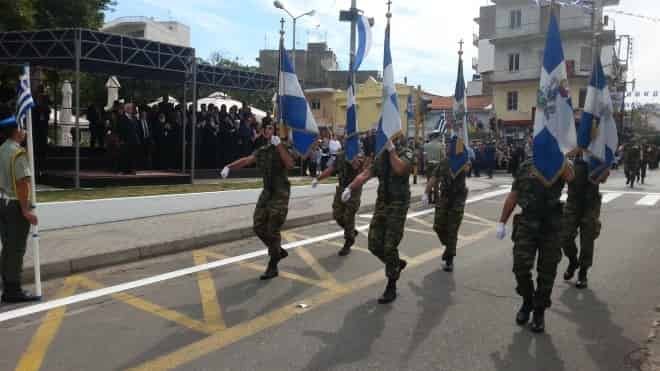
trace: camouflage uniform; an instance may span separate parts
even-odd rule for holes
[[[354,242],[355,238],[355,216],[360,207],[362,189],[353,191],[350,201],[342,202],[341,197],[344,190],[355,178],[359,173],[361,169],[355,170],[351,162],[346,160],[344,152],[341,152],[337,154],[334,164],[338,179],[338,184],[332,207],[333,209],[333,217],[337,224],[343,228],[345,240]]]
[[[443,144],[437,139],[436,139],[424,145],[424,151],[425,169],[427,177],[428,178],[432,177],[435,172],[436,168],[440,162],[444,159],[445,155],[444,154],[445,150]],[[438,189],[437,185],[433,185],[432,192],[429,196],[431,203],[435,203],[438,198]]]
[[[640,161],[640,150],[639,146],[635,143],[632,142],[625,145],[624,150],[624,169],[628,185],[629,183],[632,187],[639,171]]]
[[[256,158],[257,167],[262,174],[263,180],[263,189],[256,206],[253,218],[253,228],[255,233],[268,248],[270,258],[279,258],[281,250],[281,235],[280,231],[287,217],[290,194],[290,184],[287,174],[287,169],[280,158],[277,147],[270,144],[262,146],[253,153]]]
[[[558,264],[562,257],[559,234],[561,229],[561,218],[562,210],[560,198],[565,182],[561,177],[550,187],[546,187],[534,174],[533,166],[531,161],[526,161],[521,166],[511,189],[517,193],[517,203],[523,211],[514,217],[512,239],[514,243],[513,252],[513,272],[516,278],[517,284],[516,292],[525,299],[532,301],[534,308],[543,309],[551,307],[551,295],[556,275]],[[531,272],[536,261],[537,268],[537,286],[535,290]]]
[[[397,279],[400,266],[398,247],[403,235],[406,218],[410,202],[410,196],[409,174],[402,176],[395,175],[391,167],[389,153],[385,151],[377,157],[371,167],[371,173],[379,179],[379,184],[375,209],[371,222],[368,239],[369,250],[385,264],[387,278]],[[414,154],[406,145],[401,145],[396,148],[398,155],[402,161],[407,162],[411,167],[414,162]]]
[[[456,249],[458,237],[458,233],[463,217],[468,191],[466,184],[466,175],[464,170],[454,179],[451,174],[449,161],[446,159],[439,163],[433,175],[439,183],[440,187],[440,197],[436,203],[434,228],[442,244],[446,246],[443,256],[443,260],[447,260],[453,258],[456,254]]]
[[[591,267],[593,262],[594,242],[600,234],[601,224],[599,220],[601,207],[601,195],[599,191],[599,185],[595,184],[589,180],[589,169],[586,162],[579,160],[575,162],[575,179],[568,184],[568,198],[563,210],[561,237],[561,246],[564,253],[571,262],[577,262],[580,268],[585,270]],[[578,227],[580,231],[580,253],[578,262],[578,249],[575,242],[578,232]]]

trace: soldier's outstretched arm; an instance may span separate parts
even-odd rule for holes
[[[334,165],[330,165],[332,166],[328,166],[317,178],[318,181],[322,181],[322,180],[327,178],[331,176],[335,171],[335,169]]]
[[[293,168],[295,164],[294,160],[291,154],[285,146],[285,145],[281,143],[276,146],[276,147],[282,161],[286,169],[289,170],[293,169]]]
[[[352,191],[353,190],[360,189],[367,181],[373,177],[373,173],[369,167],[368,169],[366,169],[355,178],[347,188],[351,190]]]
[[[500,223],[505,225],[508,221],[516,206],[517,202],[517,198],[518,196],[516,191],[511,191],[508,195],[504,203],[500,219]]]
[[[412,167],[411,163],[405,160],[401,159],[395,150],[392,150],[388,152],[390,157],[390,162],[392,169],[397,176],[405,176],[410,173]]]
[[[243,168],[247,166],[250,166],[256,163],[256,158],[254,155],[250,155],[239,159],[235,161],[228,165],[226,166],[231,170],[235,170]]]

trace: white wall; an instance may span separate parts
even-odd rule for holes
[[[495,46],[489,41],[491,40],[479,40],[478,49],[478,73],[484,73],[492,71],[495,69]]]

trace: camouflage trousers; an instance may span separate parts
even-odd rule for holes
[[[437,183],[432,185],[431,192],[429,195],[429,203],[435,204],[437,201],[439,197],[439,186]],[[426,165],[426,169],[425,173],[426,175],[427,181],[432,177],[435,172],[436,167],[437,169],[438,163],[436,162],[430,162]]]
[[[332,207],[333,209],[333,217],[337,224],[344,229],[344,236],[345,240],[354,242],[355,236],[354,232],[355,230],[355,219],[356,215],[359,210],[361,202],[361,192],[354,192],[349,201],[345,203],[341,201],[341,196],[344,189],[338,186],[337,188]]]
[[[455,257],[458,238],[458,232],[463,219],[468,191],[462,192],[447,196],[443,195],[437,200],[436,204],[434,225],[434,229],[438,236],[442,244],[446,247],[442,259],[445,260]]]
[[[570,194],[564,208],[562,220],[561,241],[561,246],[564,253],[569,260],[573,262],[578,262],[581,268],[587,269],[591,267],[593,263],[594,245],[595,240],[599,237],[601,229],[600,215],[602,198],[600,194],[590,199],[586,199],[580,202]],[[576,243],[576,238],[579,230],[580,236],[580,250],[578,259],[578,249]]]
[[[379,196],[376,201],[376,205],[370,225],[368,240],[368,247],[372,254],[381,260],[385,265],[386,277],[391,278],[398,279],[400,262],[399,255],[398,246],[401,241],[403,236],[407,213],[409,206],[409,201],[391,201],[387,202]]]
[[[268,248],[270,258],[279,258],[281,254],[281,229],[286,220],[288,209],[290,194],[290,189],[288,188],[273,191],[267,190],[263,190],[257,203],[253,217],[253,228],[255,233],[259,238]]]
[[[523,213],[515,216],[512,237],[514,243],[513,252],[513,270],[517,283],[516,292],[524,298],[533,300],[535,308],[543,309],[551,306],[551,296],[557,271],[557,267],[562,257],[559,234],[561,227],[561,207],[554,211],[547,211],[540,216]],[[535,262],[537,273],[537,284],[535,289],[532,274]]]

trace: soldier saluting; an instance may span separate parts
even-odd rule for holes
[[[274,135],[274,128],[271,122],[266,121],[263,126],[264,139],[268,144],[261,147],[254,151],[252,155],[240,159],[226,166],[221,172],[222,178],[226,178],[231,171],[255,164],[262,174],[263,184],[263,189],[256,206],[253,218],[253,228],[255,233],[263,243],[267,246],[270,259],[266,270],[260,278],[262,280],[268,280],[278,276],[278,262],[287,257],[288,253],[281,246],[281,229],[287,217],[290,194],[290,185],[287,172],[294,167],[294,160],[290,151],[286,144],[281,142],[280,138]]]
[[[30,225],[37,225],[38,220],[30,201],[30,195],[32,191],[30,179],[33,175],[26,150],[21,146],[26,136],[26,132],[19,127],[15,118],[4,113],[0,117],[0,127],[6,139],[0,147],[0,230],[2,245],[2,275],[3,291],[1,299],[3,303],[16,303],[38,301],[41,297],[33,295],[22,289],[21,277],[25,252]]]

